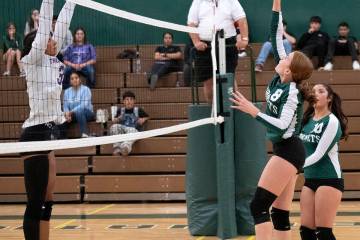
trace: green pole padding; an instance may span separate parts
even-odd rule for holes
[[[249,207],[257,186],[258,181],[265,166],[267,161],[266,140],[266,129],[252,117],[239,111],[235,111],[234,117],[235,127],[235,137],[234,141],[235,147],[236,195],[236,207],[237,229],[239,235],[250,235],[254,234],[254,222]],[[260,108],[261,108],[261,104],[255,104]]]
[[[217,199],[216,166],[216,149],[214,133],[214,125],[206,125],[201,127],[193,128],[188,130],[187,147],[186,187],[187,213],[189,230],[192,235],[215,236],[217,232],[217,218],[218,210]],[[192,121],[197,120],[211,116],[211,106],[203,105],[191,105],[189,108],[189,120]]]
[[[220,115],[224,116],[225,122],[216,126],[215,133],[216,138],[217,164],[217,185],[218,189],[217,193],[219,210],[218,219],[218,225],[217,236],[222,239],[232,238],[237,236],[237,231],[235,209],[235,188],[234,155],[234,123],[233,110],[230,108],[231,104],[229,100],[230,94],[233,90],[233,74],[227,74],[218,77],[217,94],[218,92],[218,110]]]

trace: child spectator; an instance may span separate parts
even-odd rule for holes
[[[329,37],[327,33],[323,32],[320,30],[322,21],[320,17],[318,16],[313,16],[310,20],[310,26],[308,32],[304,33],[299,40],[297,45],[298,49],[308,56],[310,59],[314,56],[318,56],[318,68],[320,68],[324,66],[325,57],[327,52]]]
[[[20,71],[20,77],[24,77],[25,73],[22,66],[21,59],[21,52],[23,48],[22,41],[22,39],[16,33],[16,27],[14,23],[10,22],[7,26],[7,31],[5,35],[3,37],[3,48],[2,46],[3,52],[3,59],[6,64],[6,71],[2,74],[5,76],[9,76],[11,73],[11,69],[14,64],[15,60],[16,60],[18,66]]]
[[[71,87],[65,90],[63,101],[63,105],[65,116],[67,123],[75,122],[79,123],[81,137],[88,137],[89,135],[87,127],[87,122],[94,120],[94,115],[92,103],[92,98],[91,91],[88,87],[81,84],[80,75],[76,72],[72,72],[70,76],[71,80]]]
[[[270,35],[267,40],[263,45],[256,61],[256,65],[255,70],[257,72],[262,72],[263,70],[264,65],[269,54],[273,52]],[[287,55],[289,55],[290,54],[292,50],[292,46],[296,44],[296,39],[293,34],[289,33],[287,30],[287,23],[284,19],[283,22],[283,28],[284,26],[283,39],[284,47]]]
[[[91,88],[95,86],[95,74],[94,65],[96,62],[96,54],[95,49],[92,44],[87,43],[86,33],[83,28],[80,27],[75,30],[73,35],[74,41],[70,46],[68,46],[64,54],[64,62],[67,67],[65,68],[63,85],[63,89],[69,88],[70,74],[75,70],[85,76],[87,80],[87,85]]]
[[[31,14],[28,21],[27,21],[25,25],[24,36],[25,36],[29,33],[33,31],[38,29],[39,23],[39,10],[35,9],[32,9]]]
[[[182,58],[182,54],[180,48],[180,47],[172,45],[173,43],[173,34],[168,32],[163,34],[163,46],[158,46],[155,51],[155,57],[154,55],[155,62],[152,68],[148,81],[150,85],[150,89],[154,90],[158,79],[159,78],[171,72],[178,71],[180,68],[179,62]]]
[[[357,39],[354,37],[349,35],[350,31],[349,23],[343,22],[338,25],[338,36],[330,40],[328,47],[328,51],[327,56],[325,62],[326,64],[323,70],[330,71],[333,69],[333,63],[332,65],[333,56],[351,56],[352,58],[352,65],[354,70],[360,70],[360,65],[358,61],[358,46]]]
[[[114,120],[114,124],[110,127],[110,134],[112,135],[132,133],[135,133],[142,130],[145,123],[149,118],[148,114],[141,108],[135,106],[135,97],[134,92],[128,91],[123,94],[123,104],[124,106],[118,109]],[[124,141],[126,142],[121,142],[113,144],[113,155],[120,155],[120,154],[125,156],[129,154],[135,141]]]

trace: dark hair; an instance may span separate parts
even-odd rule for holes
[[[317,16],[312,16],[310,19],[310,23],[316,22],[317,23],[321,24],[322,22],[322,21],[321,17]]]
[[[346,22],[341,22],[340,24],[339,22],[338,28],[341,27],[345,27],[350,28],[349,24]]]
[[[6,30],[7,28],[7,37],[9,34],[8,35],[8,30],[12,25],[16,30],[16,26],[14,22],[9,22],[7,25]]]
[[[26,56],[27,55],[28,55],[31,50],[32,46],[32,44],[36,36],[37,32],[37,30],[32,30],[34,31],[29,32],[25,37],[23,41],[23,45],[24,47],[22,53],[22,57]]]
[[[122,96],[123,100],[128,97],[135,99],[135,94],[131,91],[127,91],[123,94],[123,98]]]
[[[34,30],[35,25],[34,20],[33,21],[32,16],[34,11],[39,11],[36,9],[32,9],[31,12],[29,20],[30,32],[33,28]]]
[[[341,138],[346,140],[348,136],[348,130],[347,132],[348,126],[348,120],[342,109],[342,101],[339,95],[332,89],[330,85],[321,83],[320,85],[324,86],[328,93],[328,98],[331,99],[328,106],[330,111],[338,118],[342,132],[342,134]],[[309,105],[305,112],[303,117],[302,126],[303,126],[308,123],[308,122],[313,115],[315,110],[314,107],[315,101],[316,103],[315,97],[313,97],[313,101],[309,101]]]
[[[82,31],[84,34],[84,44],[88,43],[87,42],[86,32],[84,28],[82,27],[78,27],[74,30],[73,35],[73,43],[76,43],[76,38],[75,36],[78,31]]]
[[[164,38],[166,34],[167,36],[167,34],[171,36],[172,39],[174,39],[173,34],[170,32],[165,32],[163,34],[163,38]]]

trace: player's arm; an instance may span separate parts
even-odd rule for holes
[[[298,89],[295,88],[290,90],[285,102],[281,110],[279,118],[272,117],[264,113],[259,112],[256,117],[256,119],[268,128],[272,128],[280,133],[285,133],[293,119],[294,116],[297,109],[297,106],[299,102],[298,99],[298,93],[299,93]]]
[[[283,37],[283,31],[284,33],[282,20],[281,5],[281,0],[274,0],[273,2],[273,6],[272,11],[273,9],[271,24],[271,41],[274,52],[274,57],[277,64],[281,59],[283,59],[287,56],[284,48]]]
[[[332,149],[335,144],[339,141],[341,133],[339,135],[339,121],[334,117],[330,116],[330,119],[328,124],[316,148],[315,152],[308,157],[306,158],[305,162],[304,167],[307,167],[316,163],[320,160]]]
[[[60,12],[56,23],[55,28],[53,39],[57,42],[57,53],[59,53],[63,44],[66,40],[66,36],[69,28],[70,26],[71,20],[74,12],[75,4],[67,0]]]
[[[32,44],[32,48],[27,56],[25,56],[25,61],[33,64],[41,60],[46,51],[48,42],[50,38],[50,34],[52,22],[53,14],[54,0],[43,0],[40,10],[39,21],[39,27],[37,31],[36,36]]]

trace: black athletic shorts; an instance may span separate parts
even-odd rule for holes
[[[41,141],[55,140],[59,138],[60,134],[60,132],[58,127],[54,122],[51,122],[47,123],[36,125],[23,129],[22,133],[20,137],[20,142]],[[35,152],[21,153],[21,156],[47,154],[51,152],[52,151],[37,151],[39,152]]]
[[[213,73],[211,51],[211,42],[204,41],[209,47],[204,51],[199,51],[195,49],[195,54],[194,58],[195,66],[195,77],[198,82],[203,82],[207,80],[212,78]],[[234,73],[238,62],[238,51],[236,47],[236,37],[233,37],[226,39],[226,73]],[[216,51],[217,64],[219,70],[219,62],[218,51]],[[218,49],[218,42],[216,45],[216,49]]]
[[[304,165],[306,156],[305,149],[303,143],[298,137],[294,136],[287,139],[284,139],[281,141],[273,144],[273,151],[274,155],[278,156],[284,159],[292,164],[298,170],[298,174],[302,169],[303,165]]]
[[[327,186],[332,187],[339,190],[339,191],[344,192],[344,179],[340,178],[321,179],[316,179],[310,178],[312,179],[305,179],[304,187],[305,186],[309,188],[313,191],[316,192],[319,187],[323,186]]]

